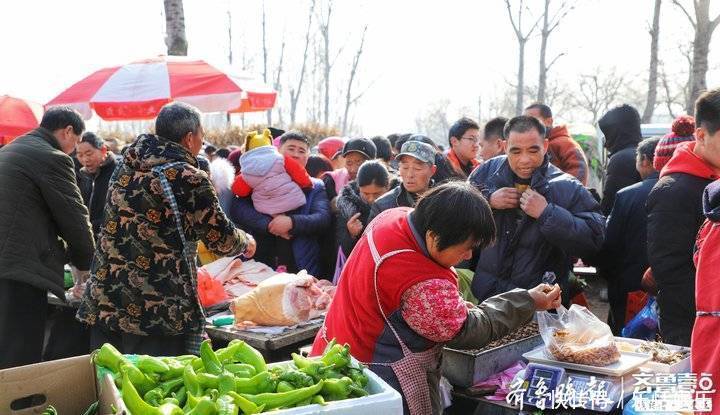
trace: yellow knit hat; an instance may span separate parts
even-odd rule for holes
[[[245,151],[249,151],[263,146],[268,146],[272,145],[272,137],[271,133],[268,129],[264,129],[261,135],[256,131],[249,132],[246,137],[245,146]]]

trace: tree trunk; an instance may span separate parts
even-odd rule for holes
[[[710,20],[709,10],[710,0],[694,0],[695,14],[694,22],[690,15],[682,5],[676,0],[675,4],[681,8],[695,28],[695,33],[693,45],[693,58],[691,68],[691,75],[690,92],[686,104],[686,112],[691,115],[694,111],[694,104],[700,94],[707,89],[706,76],[708,69],[708,57],[711,39],[714,31],[720,21],[720,15]]]
[[[262,16],[262,41],[263,63],[263,81],[267,86],[268,80],[268,59],[267,40],[266,19],[265,4],[263,1]],[[272,126],[272,109],[266,110],[267,122],[267,126]]]
[[[650,60],[648,84],[648,89],[646,105],[641,119],[643,123],[650,123],[656,105],[657,95],[658,65],[658,55],[659,41],[661,0],[655,0],[652,30],[650,31],[651,39]]]
[[[310,46],[310,33],[312,26],[312,19],[314,12],[315,0],[312,0],[310,6],[308,18],[308,24],[305,39],[305,44],[299,80],[297,85],[297,89],[291,88],[290,91],[290,125],[295,124],[296,117],[297,105],[302,88],[305,76],[309,48]]]
[[[708,58],[711,34],[709,25],[698,22],[693,45],[693,62],[692,66],[690,92],[686,106],[686,110],[688,114],[694,114],[694,103],[703,91],[707,90],[706,78],[706,74],[708,70]]]
[[[188,43],[186,38],[184,17],[183,0],[164,0],[164,7],[166,22],[166,36],[165,41],[167,48],[167,54],[170,56],[187,56]]]
[[[543,20],[543,25],[541,33],[541,42],[539,62],[539,75],[538,88],[536,100],[541,103],[545,103],[545,96],[547,80],[547,76],[546,55],[548,39],[550,34],[549,23],[549,10],[550,0],[545,0]]]
[[[524,54],[526,42],[526,39],[520,39],[518,43],[518,56],[519,60],[518,65],[517,82],[516,99],[516,103],[515,107],[516,115],[521,115],[523,111],[524,82],[524,61],[525,57]]]
[[[352,98],[352,87],[357,71],[358,64],[363,51],[365,37],[368,25],[365,25],[362,35],[359,47],[353,60],[346,93],[346,98],[344,112],[342,120],[342,135],[346,134],[348,122],[348,115],[350,107],[359,97]]]

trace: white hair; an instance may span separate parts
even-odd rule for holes
[[[235,170],[231,163],[226,159],[218,157],[210,163],[210,176],[215,189],[218,194],[225,190],[229,190],[231,187],[235,177]]]

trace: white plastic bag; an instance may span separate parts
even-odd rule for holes
[[[621,357],[610,328],[585,307],[573,303],[569,310],[562,306],[557,309],[557,315],[549,312],[537,312],[539,329],[545,345],[545,351],[548,356],[560,361],[596,366],[605,366],[617,362]]]

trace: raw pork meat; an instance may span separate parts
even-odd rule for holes
[[[299,274],[282,273],[266,279],[250,292],[235,299],[232,308],[235,315],[235,321],[251,321],[259,325],[272,326],[280,326],[294,325],[318,316],[322,314],[330,303],[334,294],[334,286],[326,281],[319,281],[302,270]]]

